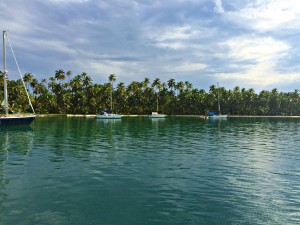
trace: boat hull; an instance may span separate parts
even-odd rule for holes
[[[99,119],[121,119],[122,115],[114,114],[108,114],[106,115],[96,115],[96,118]]]
[[[28,125],[32,123],[35,118],[35,116],[23,116],[17,117],[19,116],[12,117],[8,116],[10,117],[0,117],[0,126],[7,126],[24,125]]]
[[[155,115],[150,115],[147,117],[152,118],[164,118],[167,116],[164,114],[153,114]]]
[[[227,118],[227,115],[211,115],[213,116],[209,116],[209,118],[213,118],[217,119],[222,118]]]

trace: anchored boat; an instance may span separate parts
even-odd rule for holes
[[[4,108],[5,114],[0,116],[0,126],[7,125],[28,125],[35,119],[35,115],[17,114],[9,114],[8,94],[7,89],[7,80],[6,59],[6,46],[7,32],[3,30],[3,64],[4,72],[3,70],[4,94],[4,99],[1,105]],[[26,89],[21,73],[20,74],[25,90],[31,107],[34,114],[34,110],[30,100],[29,95]],[[12,49],[11,45],[10,45],[15,61],[16,61],[16,58]],[[19,72],[20,72],[19,66],[18,68]]]
[[[221,114],[220,100],[219,87],[219,83],[217,83],[218,90],[217,94],[218,92],[218,111],[216,112],[209,112],[208,114],[209,118],[227,118],[227,114]]]
[[[121,119],[122,115],[116,114],[113,113],[113,81],[111,81],[111,109],[107,110],[101,110],[98,114],[97,112],[96,118],[99,119]],[[114,74],[111,74],[111,76],[114,76]]]

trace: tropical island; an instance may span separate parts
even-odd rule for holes
[[[113,95],[113,105],[114,111],[126,115],[134,114],[137,115],[144,115],[156,110],[158,97],[159,111],[169,115],[206,115],[209,111],[213,111],[217,110],[217,96],[219,91],[220,97],[220,103],[222,106],[222,112],[228,113],[232,115],[265,116],[300,116],[300,98],[298,89],[292,92],[280,92],[275,88],[271,91],[264,90],[258,93],[252,88],[248,89],[236,87],[232,90],[227,90],[223,87],[218,88],[216,85],[210,85],[208,93],[203,89],[193,88],[192,84],[188,81],[181,81],[177,82],[171,78],[165,83],[158,78],[152,81],[147,77],[140,81],[134,81],[126,86],[123,82],[116,83],[116,74],[109,75],[108,82],[103,84],[93,83],[92,79],[88,74],[84,72],[73,77],[71,70],[66,72],[62,69],[58,69],[48,80],[44,79],[39,82],[32,73],[26,73],[23,78],[30,96],[36,114],[95,114],[102,109],[108,109],[111,107],[110,96]],[[8,81],[8,94],[10,101],[10,108],[15,111],[22,112],[30,112],[30,106],[23,104],[28,101],[21,79]],[[3,96],[3,72],[0,72],[0,96]]]

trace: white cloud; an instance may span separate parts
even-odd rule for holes
[[[159,42],[155,44],[157,47],[162,48],[167,48],[177,50],[181,49],[186,48],[186,45],[184,43],[180,42]]]
[[[255,37],[251,38],[245,37],[237,37],[222,44],[230,49],[227,58],[228,62],[232,60],[236,62],[232,64],[232,68],[236,68],[239,67],[240,71],[235,73],[220,73],[216,74],[217,79],[227,80],[229,83],[244,84],[248,86],[260,89],[263,87],[267,87],[271,86],[276,87],[283,83],[292,83],[300,80],[300,73],[281,73],[277,71],[278,62],[285,57],[290,49],[290,46],[284,42],[276,40],[270,37],[266,38],[261,38]],[[242,64],[238,64],[239,61]]]
[[[225,86],[241,86],[245,87],[252,88],[259,91],[265,89],[280,87],[284,84],[285,85],[293,86],[295,83],[300,81],[300,73],[296,73],[282,74],[275,71],[269,70],[265,70],[271,66],[267,65],[259,64],[249,70],[245,72],[237,73],[220,73],[215,75],[217,80],[222,80]]]
[[[288,26],[295,26],[295,23],[299,25],[300,7],[299,1],[295,0],[256,0],[255,2],[251,1],[245,4],[245,6],[234,11],[226,12],[226,17],[232,21],[240,24],[247,27],[260,31],[266,31],[273,30],[279,27]],[[215,1],[218,2],[218,0]]]
[[[189,49],[193,51],[199,47],[198,41],[206,38],[213,37],[216,33],[216,28],[211,28],[199,27],[195,25],[191,25],[187,24],[189,25],[174,26],[160,27],[156,28],[151,26],[145,27],[143,28],[144,38],[151,40],[152,44],[160,48],[168,48],[176,50],[183,49]]]
[[[167,27],[163,28],[161,27],[157,28],[149,27],[144,27],[143,30],[145,38],[151,40],[151,43],[157,47],[162,48],[168,48],[177,50],[180,49],[186,48],[185,41],[188,40],[194,36],[197,35],[198,32],[194,30],[189,26],[184,26],[176,27],[178,26],[174,26],[172,27]]]
[[[182,63],[176,66],[171,67],[167,67],[163,68],[167,71],[186,72],[193,71],[198,71],[203,70],[207,68],[207,65],[200,63],[193,63],[185,62],[183,63]]]
[[[102,61],[94,61],[88,60],[90,61],[84,60],[86,61],[82,62],[83,65],[81,66],[87,67],[96,74],[108,74],[106,75],[112,74],[112,73],[117,75],[120,74],[124,74],[124,72],[121,68],[125,66],[123,62]]]
[[[39,0],[25,1],[17,0],[19,5],[7,0],[0,2],[2,17],[0,24],[4,29],[9,29],[12,43],[17,53],[24,52],[23,56],[36,56],[37,64],[27,60],[28,71],[36,71],[42,74],[49,74],[59,68],[74,70],[80,72],[85,71],[94,76],[107,78],[106,74],[114,73],[127,81],[141,78],[138,76],[153,74],[162,76],[171,74],[176,79],[194,79],[195,83],[202,83],[196,80],[205,78],[206,84],[215,82],[212,73],[227,80],[230,87],[234,82],[240,86],[244,84],[255,87],[270,85],[278,87],[294,82],[297,87],[298,74],[294,71],[299,71],[297,50],[293,43],[297,43],[297,35],[300,25],[300,3],[296,0],[235,0],[231,1],[215,0],[152,0],[142,1],[136,0],[130,1],[116,0],[106,1],[84,0]],[[282,64],[289,65],[288,69],[281,66]],[[280,40],[275,38],[280,34]]]
[[[247,60],[251,60],[257,63],[257,62],[274,61],[278,60],[278,58],[282,57],[287,53],[290,48],[290,46],[284,42],[276,40],[270,37],[259,38],[257,37],[247,37],[241,36],[243,37],[239,37],[231,39],[221,44],[229,48],[229,57],[240,61]]]
[[[222,0],[215,0],[215,6],[214,10],[218,13],[223,14],[225,12],[223,7],[222,4]]]
[[[186,25],[182,26],[172,26],[155,28],[153,27],[146,27],[143,29],[147,38],[160,42],[168,41],[173,40],[186,40],[191,38],[192,37],[199,35],[199,31],[198,31],[194,29],[189,25]]]
[[[48,0],[49,2],[60,3],[85,3],[91,1],[89,0]]]

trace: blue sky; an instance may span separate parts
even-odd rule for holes
[[[300,53],[299,49],[300,39],[300,1],[292,0],[147,0],[142,1],[132,0],[30,0],[1,0],[0,5],[0,27],[9,31],[9,39],[15,51],[22,73],[30,72],[39,80],[53,76],[57,69],[71,70],[74,76],[86,71],[92,78],[94,83],[107,82],[109,74],[116,73],[117,81],[128,84],[132,81],[142,81],[146,76],[152,80],[158,76],[164,83],[172,77],[177,81],[190,81],[194,87],[208,90],[209,86],[218,82],[227,89],[232,89],[236,86],[248,88],[254,88],[256,92],[276,88],[280,91],[291,91],[300,88]],[[17,78],[16,69],[12,67],[13,61],[8,60],[8,71],[12,78]]]

